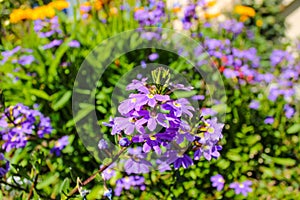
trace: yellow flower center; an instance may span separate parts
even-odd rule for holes
[[[132,101],[130,102],[135,103],[136,102],[136,98],[134,98],[130,100]]]
[[[156,141],[156,137],[154,136],[150,136],[150,138],[149,136],[150,140],[154,141],[155,139]]]
[[[155,97],[154,96],[153,94],[148,94],[147,97],[151,99]]]
[[[214,134],[214,130],[215,131],[213,127],[209,127],[208,130],[208,132],[212,134],[213,132]]]
[[[181,107],[181,104],[176,102],[173,103],[175,107]]]

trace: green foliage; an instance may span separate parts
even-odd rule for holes
[[[72,110],[72,98],[74,82],[80,66],[86,57],[93,48],[108,38],[127,30],[131,30],[138,27],[138,23],[132,18],[133,14],[119,11],[119,15],[107,17],[107,23],[99,23],[99,17],[109,9],[109,5],[104,5],[104,9],[86,21],[78,19],[72,20],[59,13],[60,22],[63,32],[61,37],[63,44],[56,48],[43,50],[42,46],[51,41],[45,38],[39,38],[33,30],[33,22],[23,22],[12,27],[14,31],[19,27],[28,29],[28,32],[19,32],[12,34],[11,29],[6,29],[6,34],[14,36],[12,40],[5,36],[1,37],[0,49],[11,49],[19,44],[26,48],[31,48],[36,61],[32,65],[21,66],[16,63],[8,62],[0,66],[0,112],[4,109],[4,94],[6,107],[20,102],[31,107],[35,104],[39,104],[38,109],[46,116],[50,117],[54,130],[52,134],[44,139],[36,139],[23,149],[19,149],[5,154],[11,163],[11,169],[5,178],[1,179],[0,199],[7,195],[17,199],[27,199],[31,189],[33,193],[30,199],[67,199],[67,196],[77,184],[77,177],[84,180],[93,174],[99,167],[99,162],[88,152],[76,132],[74,122],[81,120],[94,110],[95,106],[85,102],[78,106],[82,109],[73,119]],[[276,103],[268,101],[267,97],[251,90],[251,84],[241,85],[234,80],[223,78],[227,96],[226,123],[223,133],[221,158],[208,162],[203,159],[186,169],[162,173],[155,171],[145,175],[147,189],[143,191],[132,189],[123,193],[122,197],[113,197],[116,199],[242,199],[243,195],[235,195],[232,189],[228,188],[229,183],[248,179],[253,181],[253,191],[246,199],[293,199],[300,195],[300,172],[299,143],[300,131],[299,110],[292,119],[287,119],[283,112],[284,99],[279,99]],[[201,82],[201,78],[187,61],[172,53],[161,50],[143,49],[125,54],[109,65],[102,78],[97,84],[97,90],[92,92],[83,89],[78,92],[95,96],[98,122],[108,121],[112,111],[111,98],[115,86],[123,75],[138,65],[143,60],[147,60],[148,55],[156,50],[161,55],[157,62],[168,66],[184,76],[193,77],[189,82],[195,87],[200,94],[204,94],[205,85]],[[274,48],[282,45],[271,40],[283,36],[282,20],[274,17],[279,11],[276,2],[269,5],[271,1],[264,1],[263,6],[247,3],[255,8],[258,13],[257,19],[262,18],[264,23],[262,29],[253,28],[255,21],[248,22],[254,32],[255,40],[249,40],[245,34],[234,38],[228,34],[221,34],[213,29],[204,29],[205,36],[221,39],[229,38],[235,47],[245,49],[255,46],[262,59],[260,63],[261,71],[270,69],[269,55]],[[104,193],[104,184],[102,178],[98,177],[84,188],[91,191],[86,199],[101,199]],[[70,135],[69,144],[62,152],[62,156],[58,157],[50,153],[50,149],[55,145],[55,141],[65,135]],[[227,185],[223,191],[217,191],[211,186],[210,177],[218,173],[223,174]],[[121,42],[117,44],[112,44],[111,51],[101,52],[101,58],[86,61],[93,64],[97,60],[105,60],[114,56],[114,48],[121,48],[127,45]],[[250,100],[258,98],[262,101],[260,110],[249,109]],[[274,125],[265,125],[264,120],[267,115],[275,115],[275,121]],[[68,43],[76,38],[82,46],[78,49],[69,47]],[[179,97],[192,96],[196,93],[183,92],[174,94]],[[224,107],[209,104],[218,112],[224,111]],[[115,187],[116,178],[108,181],[109,187]],[[13,6],[5,1],[0,8]],[[109,129],[101,126],[101,130],[109,135]],[[9,182],[8,177],[12,177],[16,179]],[[74,199],[82,199],[78,194]],[[111,5],[118,6],[117,1]],[[140,41],[136,37],[136,44]],[[35,74],[28,77],[28,73]],[[5,185],[5,181],[11,185]],[[104,65],[98,68],[103,69]]]

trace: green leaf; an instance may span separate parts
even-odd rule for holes
[[[49,174],[47,177],[43,178],[43,181],[37,184],[37,189],[41,189],[46,187],[50,185],[51,184],[55,183],[58,179],[59,178],[59,174],[57,173],[53,174]]]
[[[273,158],[274,163],[281,165],[288,166],[294,166],[296,163],[297,162],[293,159],[289,158]]]
[[[50,96],[45,92],[41,90],[35,89],[30,89],[28,92],[31,94],[43,99],[48,100],[50,99]]]
[[[67,193],[68,188],[69,190],[70,184],[70,179],[69,178],[65,178],[61,184],[59,189],[59,193],[63,193],[61,192]]]
[[[70,91],[66,91],[68,92],[64,92],[64,93],[60,99],[52,105],[52,108],[56,111],[62,108],[70,99],[72,95],[72,92]]]
[[[295,124],[293,125],[287,129],[287,133],[289,134],[293,134],[299,132],[300,130],[300,124]]]

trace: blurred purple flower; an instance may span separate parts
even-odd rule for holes
[[[1,62],[3,64],[12,56],[20,50],[21,48],[22,47],[18,46],[13,49],[9,51],[5,51],[1,52],[1,54],[3,58]]]
[[[295,113],[295,109],[289,105],[287,104],[284,105],[285,116],[289,119],[293,117]]]
[[[100,150],[107,149],[108,148],[108,144],[106,140],[104,139],[100,139],[100,141],[98,143],[98,147]]]
[[[116,187],[114,193],[116,196],[120,196],[123,190],[123,189],[128,190],[132,187],[135,189],[145,190],[146,189],[144,177],[140,176],[126,176],[126,177],[119,179],[116,182]]]
[[[247,196],[249,192],[253,191],[251,190],[253,189],[249,187],[252,185],[252,182],[248,180],[247,180],[241,183],[235,182],[230,184],[229,187],[230,188],[234,189],[236,194],[242,194],[243,196]]]
[[[266,119],[264,121],[265,124],[273,124],[274,122],[274,118],[272,117],[266,117]]]
[[[58,156],[62,155],[61,154],[61,152],[69,143],[69,136],[64,136],[55,142],[55,146],[50,150],[51,153],[55,153],[57,157]]]
[[[70,46],[68,47],[79,48],[80,47],[80,43],[76,40],[71,40],[73,41],[70,41],[68,45]]]
[[[52,127],[49,118],[44,116],[43,114],[36,110],[29,109],[28,107],[21,104],[17,104],[16,106],[12,106],[8,107],[5,111],[0,117],[0,134],[4,143],[2,147],[7,152],[15,148],[22,148],[26,146],[29,137],[30,137],[34,134],[35,130],[37,135],[40,138],[44,137],[45,134],[50,134],[52,131]]]
[[[157,53],[153,53],[148,56],[148,57],[150,61],[153,61],[158,59],[159,57],[159,55]]]
[[[102,172],[101,174],[104,180],[109,180],[116,175],[116,171],[113,169],[111,168],[115,167],[115,163],[114,163],[111,165]],[[102,165],[99,167],[101,168],[104,166]]]
[[[218,174],[216,175],[211,177],[210,179],[212,183],[212,186],[217,188],[218,191],[221,191],[223,189],[225,181],[222,175]]]
[[[249,106],[249,108],[256,110],[258,109],[260,105],[259,101],[253,100],[252,100]]]
[[[20,57],[18,61],[19,64],[24,66],[25,65],[29,65],[36,59],[31,55],[26,56],[28,55],[26,55],[24,55]]]
[[[43,46],[43,48],[44,50],[49,49],[54,47],[59,46],[61,45],[63,41],[61,40],[54,39],[54,40],[47,44]]]
[[[146,156],[146,154],[144,153],[142,153],[142,149],[141,147],[138,147],[134,148],[129,148],[128,151],[129,158],[125,161],[124,168],[126,172],[126,173],[130,174],[134,173],[136,174],[147,173],[151,170],[148,168],[152,167],[152,165],[149,161],[145,160]]]

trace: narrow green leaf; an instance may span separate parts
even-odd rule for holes
[[[52,108],[56,111],[62,108],[70,99],[72,95],[72,92],[70,91],[66,91],[68,92],[64,92],[64,93],[60,99],[52,105]]]

